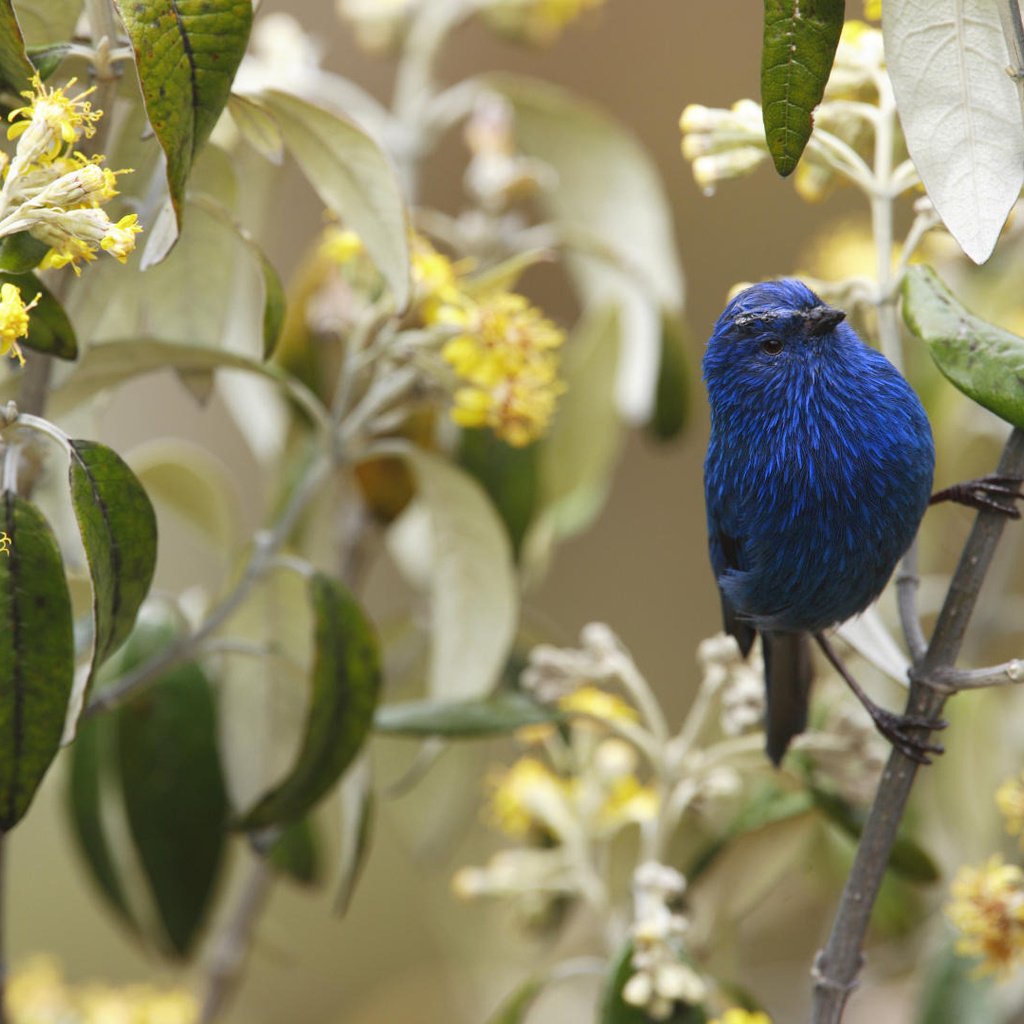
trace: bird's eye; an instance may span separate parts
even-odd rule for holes
[[[762,344],[762,350],[769,355],[775,355],[781,352],[783,348],[783,343],[781,339],[777,338],[768,338]]]

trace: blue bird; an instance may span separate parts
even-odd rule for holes
[[[704,469],[710,559],[720,592],[725,625],[746,657],[757,634],[762,636],[767,692],[766,732],[768,757],[778,765],[793,737],[806,729],[811,670],[808,634],[813,635],[868,709],[881,733],[918,762],[942,748],[915,739],[907,729],[940,725],[890,713],[872,703],[836,659],[822,632],[864,610],[879,594],[914,537],[930,501],[935,452],[929,423],[918,397],[894,366],[880,353],[864,344],[839,311],[824,304],[808,287],[793,279],[750,286],[732,299],[716,323],[702,363],[711,410],[711,433]],[[971,499],[953,488],[942,497]]]

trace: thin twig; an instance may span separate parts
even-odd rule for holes
[[[273,880],[273,872],[265,855],[256,853],[233,913],[211,954],[199,1024],[210,1024],[215,1021],[238,982],[251,942],[254,928],[268,896]]]
[[[8,967],[6,956],[5,929],[6,898],[6,854],[7,838],[6,833],[0,830],[0,1024],[7,1024],[8,1019],[6,998]]]
[[[815,963],[812,1024],[839,1024],[849,993],[856,985],[862,961],[862,949],[871,915],[918,767],[914,762],[894,748],[879,785],[841,900],[828,942]],[[1006,515],[991,511],[979,512],[963,550],[926,653],[913,666],[906,714],[937,720],[949,693],[944,681],[955,664],[973,610],[1007,520]],[[1024,476],[1024,430],[1014,429],[1005,447],[996,472],[1009,476]]]
[[[958,691],[1024,683],[1024,659],[1014,659],[998,665],[969,670],[959,670],[953,669],[936,671],[932,682],[948,686],[951,691]]]

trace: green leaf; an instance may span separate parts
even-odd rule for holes
[[[413,701],[384,705],[377,709],[374,721],[374,730],[380,733],[417,737],[473,738],[510,733],[524,726],[559,722],[564,718],[561,714],[520,693],[504,691],[483,699],[456,701]]]
[[[275,871],[304,886],[315,886],[322,881],[322,863],[317,834],[312,822],[307,816],[284,827],[280,835],[272,845],[267,855],[269,863]]]
[[[50,246],[34,237],[26,230],[4,237],[0,242],[0,271],[17,275],[25,274],[35,269],[49,251]]]
[[[283,327],[286,311],[286,294],[279,274],[274,266],[262,251],[257,248],[257,253],[264,286],[263,333],[263,358],[268,361],[273,355]]]
[[[390,286],[398,309],[404,309],[410,298],[410,264],[406,207],[395,171],[381,148],[361,129],[337,115],[288,93],[270,90],[260,94],[259,100],[275,118],[285,144],[323,202],[359,235],[367,251]]]
[[[199,665],[192,661],[174,668],[143,694],[116,711],[117,762],[129,830],[157,909],[167,947],[178,956],[187,957],[209,912],[225,852],[228,803],[217,750],[216,706],[212,686]],[[166,623],[142,620],[125,646],[122,665],[126,671],[148,659],[173,642],[174,632]]]
[[[288,776],[265,796],[235,824],[240,828],[250,830],[290,821],[302,816],[335,784],[359,752],[369,732],[380,686],[379,646],[374,630],[353,598],[341,584],[318,572],[310,579],[309,594],[315,615],[315,658],[311,677],[312,694],[301,751]]]
[[[600,1024],[654,1024],[655,1018],[651,1017],[642,1009],[625,1002],[622,995],[623,987],[636,970],[632,967],[633,947],[632,942],[626,942],[606,982],[599,1017]],[[669,1024],[706,1024],[708,1017],[702,1006],[677,1002],[669,1016],[658,1019]]]
[[[648,433],[658,441],[666,442],[675,439],[684,429],[689,413],[689,373],[686,348],[686,333],[681,317],[668,311],[663,311],[660,359],[653,414],[647,425]]]
[[[26,51],[32,63],[42,80],[46,81],[60,65],[70,50],[70,43],[56,43],[46,45],[26,47]]]
[[[952,945],[948,947],[932,961],[933,965],[925,980],[918,1012],[914,1019],[916,1024],[1002,1024],[1007,1018],[999,1010],[994,995],[992,979],[977,977],[976,961],[955,955]]]
[[[377,445],[370,454],[393,454],[405,459],[417,482],[417,499],[392,526],[388,539],[392,553],[408,566],[429,560],[431,568],[416,579],[431,591],[431,650],[427,689],[431,696],[450,699],[476,697],[491,691],[506,661],[517,623],[518,593],[508,536],[486,494],[474,479],[445,459],[409,445],[393,441]]]
[[[53,532],[40,512],[34,506],[10,492],[4,492],[1,528],[11,541],[9,554],[0,554],[0,831],[9,831],[26,812],[38,786],[59,748],[74,671],[74,652],[70,598],[61,557]]]
[[[34,73],[35,69],[26,52],[24,38],[13,5],[13,0],[0,0],[0,83],[8,87],[10,91],[19,93],[27,88]]]
[[[123,643],[131,632],[139,609],[149,589],[156,563],[157,538],[155,514],[146,492],[127,464],[112,449],[95,442],[72,439],[69,473],[72,503],[88,561],[93,590],[94,628],[94,666],[98,666]]]
[[[906,880],[918,883],[934,883],[941,877],[939,869],[932,857],[910,836],[902,834],[896,838],[889,856],[888,868]],[[826,818],[852,839],[859,840],[867,817],[865,811],[852,805],[836,794],[827,792],[816,787],[809,787],[815,805]]]
[[[762,111],[768,148],[779,175],[786,176],[794,170],[811,134],[813,126],[812,112],[821,101],[832,66],[844,21],[844,0],[765,0],[761,80]]]
[[[955,387],[977,403],[1018,428],[1024,428],[1024,339],[975,316],[965,309],[930,267],[918,265],[909,268],[903,283],[903,316],[910,330],[925,342],[938,368]]]
[[[74,34],[76,26],[82,12],[82,0],[17,0],[16,6],[19,21],[30,53],[33,47],[53,43],[67,45],[67,41]]]
[[[541,447],[535,444],[522,448],[514,448],[495,436],[490,429],[464,429],[460,433],[456,459],[484,488],[498,512],[508,532],[512,545],[514,557],[518,558],[520,548],[535,515],[539,491],[539,458]]]
[[[102,716],[82,722],[70,750],[66,803],[70,826],[86,866],[106,901],[123,921],[134,931],[139,929],[129,906],[103,823],[101,795],[103,777],[109,767],[104,756],[109,749],[112,737],[113,722],[110,717]]]
[[[132,45],[149,122],[166,157],[166,172],[170,195],[179,225],[184,194],[189,172],[201,146],[206,141],[229,97],[231,84],[247,45],[252,19],[251,0],[114,0]]]
[[[814,809],[814,799],[807,790],[788,791],[779,789],[773,785],[768,785],[753,795],[739,812],[725,832],[700,854],[686,872],[686,877],[691,884],[713,864],[729,845],[741,836],[806,815]]]
[[[77,356],[78,350],[75,331],[60,302],[33,273],[15,274],[0,272],[0,284],[9,283],[16,285],[20,290],[23,301],[27,303],[38,295],[38,304],[29,312],[29,334],[19,343],[25,347],[36,351],[50,354],[62,359],[74,360]]]
[[[537,999],[544,990],[549,980],[547,976],[532,977],[518,986],[502,1003],[488,1019],[487,1024],[524,1024],[530,1011]]]

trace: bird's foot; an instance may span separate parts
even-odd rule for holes
[[[877,730],[898,750],[907,758],[919,764],[925,765],[933,763],[928,754],[944,754],[944,748],[941,744],[931,742],[926,734],[936,731],[944,729],[948,726],[947,720],[911,714],[897,714],[870,702],[863,704],[871,717]],[[917,734],[917,730],[924,730],[926,735],[922,736]]]
[[[1021,513],[1014,502],[1024,499],[1024,493],[1021,489],[1022,478],[997,474],[990,474],[983,477],[961,482],[932,495],[928,504],[935,504],[942,501],[952,501],[982,511],[989,511],[1002,513],[1013,519],[1021,519]]]

